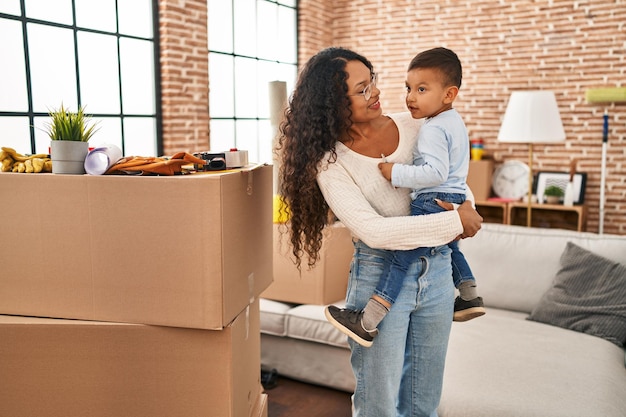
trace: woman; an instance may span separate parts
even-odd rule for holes
[[[359,54],[343,48],[328,48],[313,56],[303,68],[292,96],[280,136],[281,166],[279,176],[282,197],[290,212],[290,239],[298,266],[304,257],[312,267],[318,259],[323,229],[328,222],[329,209],[350,229],[355,239],[355,252],[352,263],[347,294],[347,308],[362,309],[368,300],[382,272],[383,262],[391,253],[384,249],[410,249],[421,246],[436,247],[409,268],[400,296],[379,328],[376,344],[366,349],[350,340],[352,365],[356,380],[353,404],[355,417],[435,416],[440,397],[445,357],[453,312],[454,290],[451,277],[450,252],[446,244],[456,238],[473,236],[479,230],[482,219],[468,201],[451,212],[409,217],[410,189],[394,189],[379,172],[378,165],[381,161],[411,163],[413,147],[420,124],[407,113],[386,116],[382,113],[373,65]]]

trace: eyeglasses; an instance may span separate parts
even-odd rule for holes
[[[366,86],[365,87],[361,93],[349,95],[350,96],[355,96],[362,95],[366,101],[370,99],[371,97],[373,88],[376,86],[377,82],[377,73],[372,73],[371,78],[371,82]]]

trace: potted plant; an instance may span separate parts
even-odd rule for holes
[[[72,112],[67,109],[61,104],[60,108],[50,111],[49,115],[51,119],[47,132],[51,140],[50,148],[52,164],[52,172],[59,174],[85,174],[84,162],[89,150],[89,140],[97,130],[95,124],[91,124],[91,116],[84,113],[84,108],[80,107],[77,112]]]
[[[553,185],[546,187],[544,191],[544,194],[546,198],[546,202],[550,204],[557,204],[561,201],[560,200],[564,195],[564,191],[560,187]]]

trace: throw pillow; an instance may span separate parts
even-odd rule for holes
[[[593,253],[569,241],[560,259],[561,267],[556,276],[552,287],[543,296],[527,319],[601,337],[623,348],[626,343],[626,266]]]

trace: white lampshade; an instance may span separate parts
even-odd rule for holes
[[[498,141],[505,142],[532,143],[549,143],[565,141],[565,134],[554,92],[549,91],[516,91],[511,94],[498,136]]]

